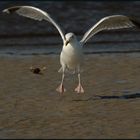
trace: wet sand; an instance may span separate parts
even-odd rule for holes
[[[77,94],[73,91],[77,83],[77,75],[66,75],[65,84],[67,91],[62,96],[54,90],[59,85],[61,78],[61,74],[57,73],[57,72],[60,67],[58,55],[23,57],[0,57],[0,134],[0,138],[78,138],[140,138],[140,53],[135,53],[133,54],[102,54],[86,55],[85,59],[84,70],[82,74],[82,82],[85,89],[85,94]],[[32,65],[41,67],[46,66],[47,68],[42,75],[36,75],[30,72],[28,68]]]

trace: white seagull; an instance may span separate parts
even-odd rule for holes
[[[103,18],[99,21],[86,32],[83,37],[79,42],[77,39],[77,38],[74,33],[70,33],[64,34],[63,30],[60,27],[48,13],[38,8],[30,6],[15,6],[3,10],[3,12],[10,13],[16,13],[22,16],[30,18],[36,20],[40,21],[45,20],[51,23],[56,27],[60,34],[63,41],[63,47],[60,56],[60,62],[62,67],[60,68],[59,72],[62,72],[62,79],[61,83],[56,90],[61,93],[65,92],[66,90],[64,87],[64,82],[65,72],[73,70],[73,71],[77,71],[78,75],[78,81],[79,79],[78,85],[75,89],[76,92],[79,93],[84,93],[84,90],[81,84],[80,72],[80,68],[83,61],[83,47],[86,42],[93,36],[97,33],[104,30],[108,30],[125,28],[129,28],[133,27],[138,26],[140,27],[140,24],[136,21],[131,18],[128,17],[123,15],[114,15],[108,16]]]

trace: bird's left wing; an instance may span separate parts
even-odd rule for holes
[[[53,24],[58,30],[63,40],[64,43],[65,41],[65,37],[63,32],[59,25],[54,21],[48,13],[38,8],[30,6],[13,6],[15,7],[11,7],[3,10],[3,12],[10,13],[16,13],[22,16],[30,18],[36,20],[40,21],[45,20],[46,20]]]
[[[111,15],[113,16],[109,16],[102,19],[89,29],[84,35],[80,42],[83,44],[87,42],[92,36],[101,31],[106,30],[118,29],[125,28],[130,28],[138,25],[140,28],[140,24],[135,21],[132,19],[126,16],[122,15]]]

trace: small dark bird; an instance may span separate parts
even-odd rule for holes
[[[37,68],[33,68],[31,65],[30,70],[30,71],[34,73],[35,74],[44,74],[41,72],[47,68],[45,67],[41,68],[35,67]]]

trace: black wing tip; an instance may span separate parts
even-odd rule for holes
[[[21,8],[21,6],[13,6],[15,7],[11,7],[3,10],[2,12],[10,14],[13,13]]]
[[[131,17],[130,19],[133,24],[137,27],[140,28],[140,21],[135,18],[133,18]]]

